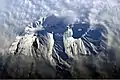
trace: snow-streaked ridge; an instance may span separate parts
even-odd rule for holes
[[[101,52],[102,51],[98,51],[96,45],[94,45],[92,41],[92,37],[89,37],[91,33],[88,32],[93,31],[95,30],[90,27],[81,37],[75,39],[73,33],[74,35],[73,28],[77,27],[74,25],[80,23],[69,24],[64,27],[60,27],[60,30],[64,30],[64,28],[65,28],[65,32],[63,33],[62,38],[60,35],[60,38],[64,40],[63,41],[58,38],[54,38],[56,37],[54,36],[59,37],[57,34],[56,36],[57,29],[54,31],[52,27],[54,27],[58,25],[52,26],[48,26],[46,25],[45,20],[46,22],[47,18],[41,18],[33,23],[32,23],[25,28],[24,33],[16,37],[16,38],[15,42],[13,42],[9,49],[9,54],[16,55],[22,55],[32,57],[34,58],[38,65],[36,66],[40,68],[39,70],[38,68],[38,73],[43,76],[45,77],[45,75],[50,76],[55,77],[57,72],[59,74],[59,78],[65,71],[66,73],[67,71],[72,75],[74,75],[74,72],[71,71],[74,70],[76,67],[74,66],[82,63],[79,63],[79,60],[84,57],[89,56],[99,55]],[[65,52],[63,49],[63,51],[61,50],[62,53],[57,53],[57,49],[56,49],[55,45],[61,45],[63,42],[63,46],[59,46],[62,47],[64,50],[65,48]],[[48,74],[46,70],[40,70],[43,69],[43,66],[49,69],[51,69],[50,70],[52,74],[49,73]],[[63,59],[65,58],[60,56],[65,55],[69,57],[65,59]],[[59,68],[64,72],[62,73],[59,73]],[[55,43],[58,41],[62,42],[58,44]],[[50,29],[47,32],[47,27]],[[82,23],[80,24],[84,24],[86,23]],[[79,67],[78,70],[79,71],[80,71]],[[59,26],[62,25],[61,23]],[[50,20],[52,20],[51,18]],[[58,30],[59,32],[59,29]],[[76,63],[78,64],[75,64]],[[73,65],[74,64],[76,65]],[[66,67],[63,67],[64,66]]]

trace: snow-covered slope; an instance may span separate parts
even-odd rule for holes
[[[9,49],[9,53],[13,55],[22,55],[30,57],[33,57],[34,61],[35,59],[35,64],[37,64],[36,69],[37,67],[40,69],[37,69],[40,76],[41,73],[43,75],[41,75],[42,77],[40,78],[49,77],[55,77],[55,65],[56,65],[55,61],[52,56],[53,52],[53,48],[54,44],[53,34],[45,31],[45,29],[44,31],[41,24],[34,24],[34,26],[29,27],[31,26],[29,26],[25,28],[25,34],[24,34],[21,36],[19,36],[19,40],[17,36],[15,43],[14,41],[13,43],[10,47]],[[50,72],[50,74],[47,70],[43,70],[44,68],[49,70]]]
[[[119,15],[120,9],[119,0],[86,0],[88,1],[82,0],[16,0],[1,0],[0,3],[1,4],[0,9],[0,48],[1,58],[0,67],[1,71],[0,72],[0,76],[2,73],[2,77],[20,78],[22,77],[29,78],[33,77],[34,78],[49,78],[47,77],[53,78],[57,77],[62,78],[70,77],[77,78],[95,78],[93,77],[102,78],[119,77],[119,73],[120,61],[119,63],[120,55],[119,56],[120,48],[120,32],[120,19]],[[9,45],[9,51],[7,52],[8,47]],[[46,18],[40,18],[44,16]]]
[[[35,63],[33,64],[38,64],[35,69],[37,69],[38,74],[42,76],[42,78],[48,78],[46,77],[54,78],[58,77],[59,79],[61,77],[68,78],[64,75],[68,75],[69,79],[71,77],[76,78],[77,75],[75,70],[73,69],[76,69],[81,72],[82,67],[83,69],[84,64],[80,62],[81,58],[84,62],[84,57],[86,62],[87,61],[93,58],[94,60],[94,56],[101,57],[98,55],[108,55],[105,52],[107,45],[106,45],[101,41],[108,42],[102,34],[105,34],[105,30],[100,26],[99,28],[95,28],[89,27],[91,28],[85,27],[87,28],[81,26],[85,24],[86,23],[81,23],[67,24],[66,23],[64,27],[59,27],[59,26],[63,26],[63,23],[60,21],[65,18],[63,18],[57,22],[55,23],[49,23],[49,19],[55,21],[53,20],[57,19],[57,16],[52,15],[51,17],[43,18],[41,20],[41,18],[25,28],[24,33],[17,37],[16,38],[15,42],[13,42],[9,49],[9,54],[13,55],[14,56],[18,55],[22,55],[26,56],[31,57],[35,60]],[[76,32],[76,27],[77,29],[79,24],[79,29],[87,30],[80,36],[82,37],[75,37],[80,34],[75,34]],[[89,73],[83,73],[81,77],[85,76],[90,75]],[[44,68],[42,67],[46,67],[49,71],[50,69],[50,73],[49,74],[47,70],[43,70]],[[58,25],[58,29],[53,29]],[[96,64],[95,65],[93,60],[94,67]],[[82,66],[77,66],[80,64]],[[77,78],[80,77],[79,75]],[[60,23],[62,24],[57,24],[59,23]],[[106,58],[108,57],[106,56],[105,56]],[[36,68],[39,67],[39,69]]]

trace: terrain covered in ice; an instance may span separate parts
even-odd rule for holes
[[[119,56],[120,49],[119,44],[120,46],[120,35],[119,30],[120,32],[120,26],[119,22],[120,18],[118,13],[120,12],[120,5],[118,0],[90,0],[86,1],[82,0],[16,0],[2,0],[0,8],[0,29],[1,27],[0,36],[0,50],[1,54],[0,71],[1,69],[0,76],[2,78],[116,78],[120,77],[119,74],[119,62],[120,54]]]

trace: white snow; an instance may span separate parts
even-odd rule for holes
[[[51,56],[54,42],[53,37],[54,36],[50,33],[47,34],[49,37],[48,41],[49,45],[42,45],[39,43],[39,39],[35,36],[33,36],[35,31],[44,29],[43,26],[38,26],[40,27],[34,28],[28,27],[28,23],[30,26],[33,22],[41,20],[41,17],[47,17],[51,15],[55,15],[60,18],[64,18],[63,22],[67,24],[73,24],[76,22],[80,22],[85,24],[85,22],[91,23],[90,24],[90,28],[94,28],[92,27],[98,28],[97,24],[100,24],[106,30],[106,34],[102,34],[107,40],[106,42],[102,41],[107,45],[107,49],[114,49],[117,63],[119,63],[120,54],[119,56],[120,48],[120,17],[119,15],[120,11],[120,7],[119,0],[1,0],[0,3],[0,52],[5,52],[3,51],[9,48],[9,52],[10,50],[13,54],[17,48],[18,41],[19,43],[20,41],[18,52],[25,55],[29,55],[31,56],[33,52],[30,50],[34,49],[31,47],[36,38],[37,38],[37,43],[40,44],[38,48],[38,52],[39,52],[39,48],[42,53],[48,53],[48,54],[42,54],[45,58],[49,54],[48,58],[52,62],[52,58]],[[69,56],[75,59],[74,57],[79,55],[80,54],[89,54],[85,51],[90,50],[84,45],[85,43],[80,39],[82,38],[76,39],[72,38],[73,32],[72,34],[72,29],[68,29],[68,33],[64,34],[64,44],[66,52]],[[89,41],[89,46],[95,51],[96,51],[96,47],[90,42]],[[54,20],[50,20],[52,25],[59,23],[56,19]],[[19,35],[24,32],[29,33],[24,36],[18,36]],[[74,52],[72,53],[68,47],[72,46],[72,48]],[[11,42],[13,44],[10,46]],[[52,64],[55,62],[53,61],[53,63],[50,64]],[[16,40],[15,41],[15,42],[12,41]],[[22,53],[21,52],[22,49]]]

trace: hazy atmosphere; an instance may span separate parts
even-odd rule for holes
[[[119,63],[120,55],[120,15],[119,17],[120,9],[120,0],[1,0],[0,3],[0,56],[0,78],[120,78],[120,61]]]

